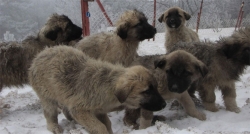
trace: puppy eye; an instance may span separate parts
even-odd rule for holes
[[[153,89],[154,88],[152,84],[150,84],[149,87],[149,89]]]
[[[65,28],[66,29],[70,27],[70,24],[68,22]]]
[[[178,17],[182,17],[182,16],[178,14]]]
[[[146,94],[151,94],[151,93],[153,89],[154,88],[152,84],[150,84],[147,90],[146,90],[141,93]]]
[[[166,73],[169,73],[169,70],[166,70]]]
[[[140,22],[138,23],[133,27],[137,27],[142,25],[143,23],[144,22]]]
[[[188,76],[192,75],[192,73],[188,71],[184,71],[183,74],[183,75]]]
[[[144,90],[143,94],[150,94],[151,93],[151,89],[149,89],[145,91]]]
[[[250,48],[246,48],[243,50],[249,52],[250,50]]]

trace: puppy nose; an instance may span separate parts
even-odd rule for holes
[[[171,87],[172,91],[177,91],[178,90],[178,86],[175,84]]]
[[[174,23],[175,21],[176,20],[172,19],[171,18],[170,23]]]
[[[165,108],[166,104],[165,100],[164,103],[163,102],[161,107],[162,109]]]

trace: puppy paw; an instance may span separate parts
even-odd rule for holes
[[[154,125],[156,121],[165,121],[166,119],[166,117],[162,115],[156,115],[153,117],[152,124],[153,125]]]
[[[177,100],[174,100],[171,105],[169,110],[178,110],[183,108]]]
[[[132,124],[132,128],[135,130],[138,130],[139,128],[139,124],[135,124],[133,126]]]
[[[133,122],[129,120],[124,119],[123,121],[126,126],[132,126],[133,129],[138,130],[139,128],[139,124],[137,124],[137,123],[133,121]]]
[[[63,129],[61,128],[62,127],[57,124],[52,124],[54,125],[49,125],[47,126],[48,130],[49,130],[55,134],[62,134],[63,133]]]
[[[241,111],[239,107],[227,107],[226,110],[237,113],[240,113]]]
[[[203,121],[206,120],[206,115],[204,113],[200,112],[199,112],[196,117],[198,119]]]
[[[206,110],[213,112],[217,112],[218,110],[218,109],[215,104],[216,103],[203,103],[204,106]]]

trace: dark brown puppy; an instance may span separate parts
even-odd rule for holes
[[[79,42],[75,47],[81,50],[91,57],[105,61],[107,61],[113,63],[119,63],[125,66],[129,66],[137,55],[137,49],[139,45],[140,42],[146,39],[153,38],[156,33],[156,29],[151,25],[147,22],[147,19],[144,13],[140,12],[136,10],[128,10],[121,15],[116,24],[116,31],[112,33],[108,32],[105,32],[99,33],[86,37]]]
[[[215,104],[215,99],[216,99],[214,91],[216,86],[221,90],[225,106],[227,110],[238,113],[241,112],[236,102],[236,96],[235,83],[248,65],[250,65],[250,27],[247,27],[233,33],[231,36],[222,38],[218,41],[214,43],[210,42],[177,43],[170,51],[180,50],[184,50],[189,52],[196,56],[200,60],[208,66],[208,73],[204,79],[200,80],[197,87],[194,86],[194,90],[198,90],[204,106],[207,110],[215,112],[219,110],[218,109]]]
[[[3,87],[17,86],[18,87],[24,84],[28,84],[28,78],[27,71],[30,66],[31,62],[35,55],[41,51],[46,47],[54,46],[56,45],[63,44],[68,45],[73,41],[80,38],[82,34],[82,29],[74,24],[72,22],[67,16],[63,15],[53,14],[46,23],[44,27],[42,27],[37,36],[32,36],[28,37],[20,43],[18,42],[8,42],[0,44],[0,92]]]
[[[157,83],[150,71],[142,66],[134,66],[129,68],[125,68],[120,65],[116,65],[103,61],[93,59],[86,55],[81,50],[66,46],[58,46],[51,48],[47,48],[43,51],[34,59],[29,72],[29,77],[30,83],[40,99],[44,111],[44,115],[47,121],[47,129],[57,134],[62,133],[62,129],[59,125],[57,119],[58,113],[57,109],[59,106],[63,108],[63,112],[68,119],[73,119],[83,126],[84,126],[86,130],[93,134],[112,134],[111,123],[108,117],[107,113],[123,107],[134,108],[139,108],[141,107],[145,109],[155,111],[163,109],[166,105],[164,100],[157,91]]]
[[[178,7],[172,7],[167,10],[160,16],[158,20],[160,23],[164,22],[165,24],[166,29],[165,42],[165,46],[167,51],[176,43],[180,41],[185,42],[199,41],[199,38],[197,33],[185,26],[185,23],[187,19],[188,21],[191,17],[187,12],[182,9]]]
[[[191,116],[201,120],[205,120],[206,118],[205,114],[198,111],[195,107],[195,105],[187,91],[194,82],[200,78],[205,76],[207,72],[206,66],[199,60],[191,54],[185,51],[180,50],[173,52],[166,55],[158,56],[150,56],[140,57],[132,64],[138,65],[142,65],[146,67],[151,70],[158,83],[158,90],[162,97],[166,100],[176,99],[180,102],[188,114]],[[136,110],[126,109],[125,114],[124,121],[126,125],[132,125],[136,128],[137,126],[136,121],[141,115],[140,122],[140,129],[145,128],[150,126],[153,117],[153,113],[144,109],[140,110]]]

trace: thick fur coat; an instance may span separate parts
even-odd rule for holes
[[[131,108],[133,109],[142,107],[150,111],[155,111],[163,109],[166,105],[165,102],[158,92],[157,87],[157,83],[150,71],[141,66],[134,66],[129,68],[125,68],[120,65],[116,65],[91,58],[78,49],[66,46],[57,46],[52,48],[48,48],[41,52],[34,60],[29,72],[29,77],[30,83],[40,99],[44,111],[44,115],[47,121],[47,128],[54,133],[58,134],[63,131],[59,125],[57,119],[58,113],[57,109],[58,107],[62,108],[67,119],[71,120],[73,119],[83,126],[88,132],[98,134],[112,134],[111,123],[108,117],[107,113],[125,107]]]
[[[125,12],[124,12],[117,21],[116,26],[116,31],[112,32],[113,33],[107,32],[103,32],[88,36],[81,40],[76,46],[76,48],[78,48],[91,57],[105,61],[107,61],[113,63],[119,63],[125,66],[129,66],[135,58],[137,55],[137,49],[139,45],[140,42],[146,39],[153,38],[156,33],[156,29],[151,25],[147,22],[147,18],[146,17],[143,13],[136,10],[129,10]]]
[[[42,27],[37,36],[30,36],[25,39],[21,42],[4,42],[0,44],[0,92],[3,87],[17,86],[18,87],[28,83],[28,76],[27,71],[32,61],[36,54],[43,50],[45,47],[49,47],[58,45],[62,44],[67,45],[71,45],[71,42],[77,40],[81,37],[82,33],[82,29],[74,24],[72,22],[67,16],[63,15],[53,14],[46,23],[44,27]]]

